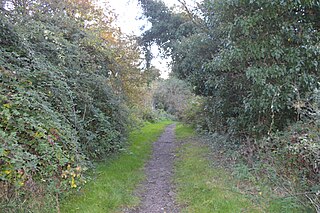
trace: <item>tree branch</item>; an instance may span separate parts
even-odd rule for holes
[[[204,31],[207,33],[209,33],[209,29],[206,26],[199,22],[192,12],[190,11],[185,1],[186,0],[178,0],[179,3],[183,6],[185,11],[190,19],[195,25],[199,27]]]

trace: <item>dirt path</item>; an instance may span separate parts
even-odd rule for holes
[[[179,212],[177,206],[174,201],[174,197],[175,195],[171,180],[173,172],[173,162],[175,157],[174,152],[176,146],[174,133],[175,125],[169,125],[159,139],[153,145],[153,153],[151,158],[145,167],[145,171],[147,179],[138,191],[138,195],[140,196],[142,202],[140,206],[135,209],[127,210],[124,212],[129,213],[165,213],[163,212],[172,213]]]

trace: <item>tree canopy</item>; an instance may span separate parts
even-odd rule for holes
[[[144,14],[152,24],[152,28],[142,35],[142,40],[148,44],[153,41],[166,52],[171,53],[173,75],[191,82],[196,93],[208,97],[208,105],[214,115],[209,117],[216,119],[210,126],[216,126],[218,131],[221,126],[232,127],[242,132],[244,128],[254,134],[266,133],[270,129],[282,129],[288,122],[297,120],[297,102],[306,101],[317,86],[319,78],[318,68],[319,54],[319,22],[316,18],[319,13],[319,3],[315,1],[293,1],[289,3],[280,1],[267,2],[263,1],[204,1],[199,7],[201,13],[193,13],[190,20],[189,11],[177,13],[164,6],[160,1],[149,1],[140,1],[144,10]],[[151,10],[158,5],[161,10]],[[184,26],[191,26],[183,32]],[[210,102],[216,103],[210,106]]]

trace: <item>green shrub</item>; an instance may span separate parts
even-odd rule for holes
[[[13,7],[7,14],[4,7],[0,14],[0,145],[0,209],[8,212],[31,211],[46,211],[43,207],[47,205],[49,210],[58,201],[60,194],[82,186],[85,180],[83,174],[91,161],[102,159],[121,148],[126,138],[128,126],[128,110],[124,98],[124,94],[118,92],[111,86],[109,70],[114,64],[112,46],[107,46],[105,40],[92,28],[84,27],[85,20],[92,18],[96,20],[104,19],[103,15],[91,5],[76,4],[74,9],[80,12],[84,6],[92,12],[92,16],[81,19],[76,18],[68,11],[71,1],[58,2],[38,0],[31,3],[27,8]],[[22,12],[28,10],[27,14]]]

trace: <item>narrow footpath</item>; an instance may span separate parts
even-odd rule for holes
[[[164,132],[158,140],[153,145],[153,153],[151,158],[148,162],[145,167],[145,173],[147,177],[146,181],[141,185],[137,191],[137,193],[141,200],[141,204],[137,208],[124,211],[127,213],[165,213],[163,212],[172,213],[179,212],[178,207],[173,199],[175,195],[173,186],[171,181],[173,173],[173,163],[175,156],[174,152],[176,146],[174,129],[175,131],[175,123],[167,127]]]

